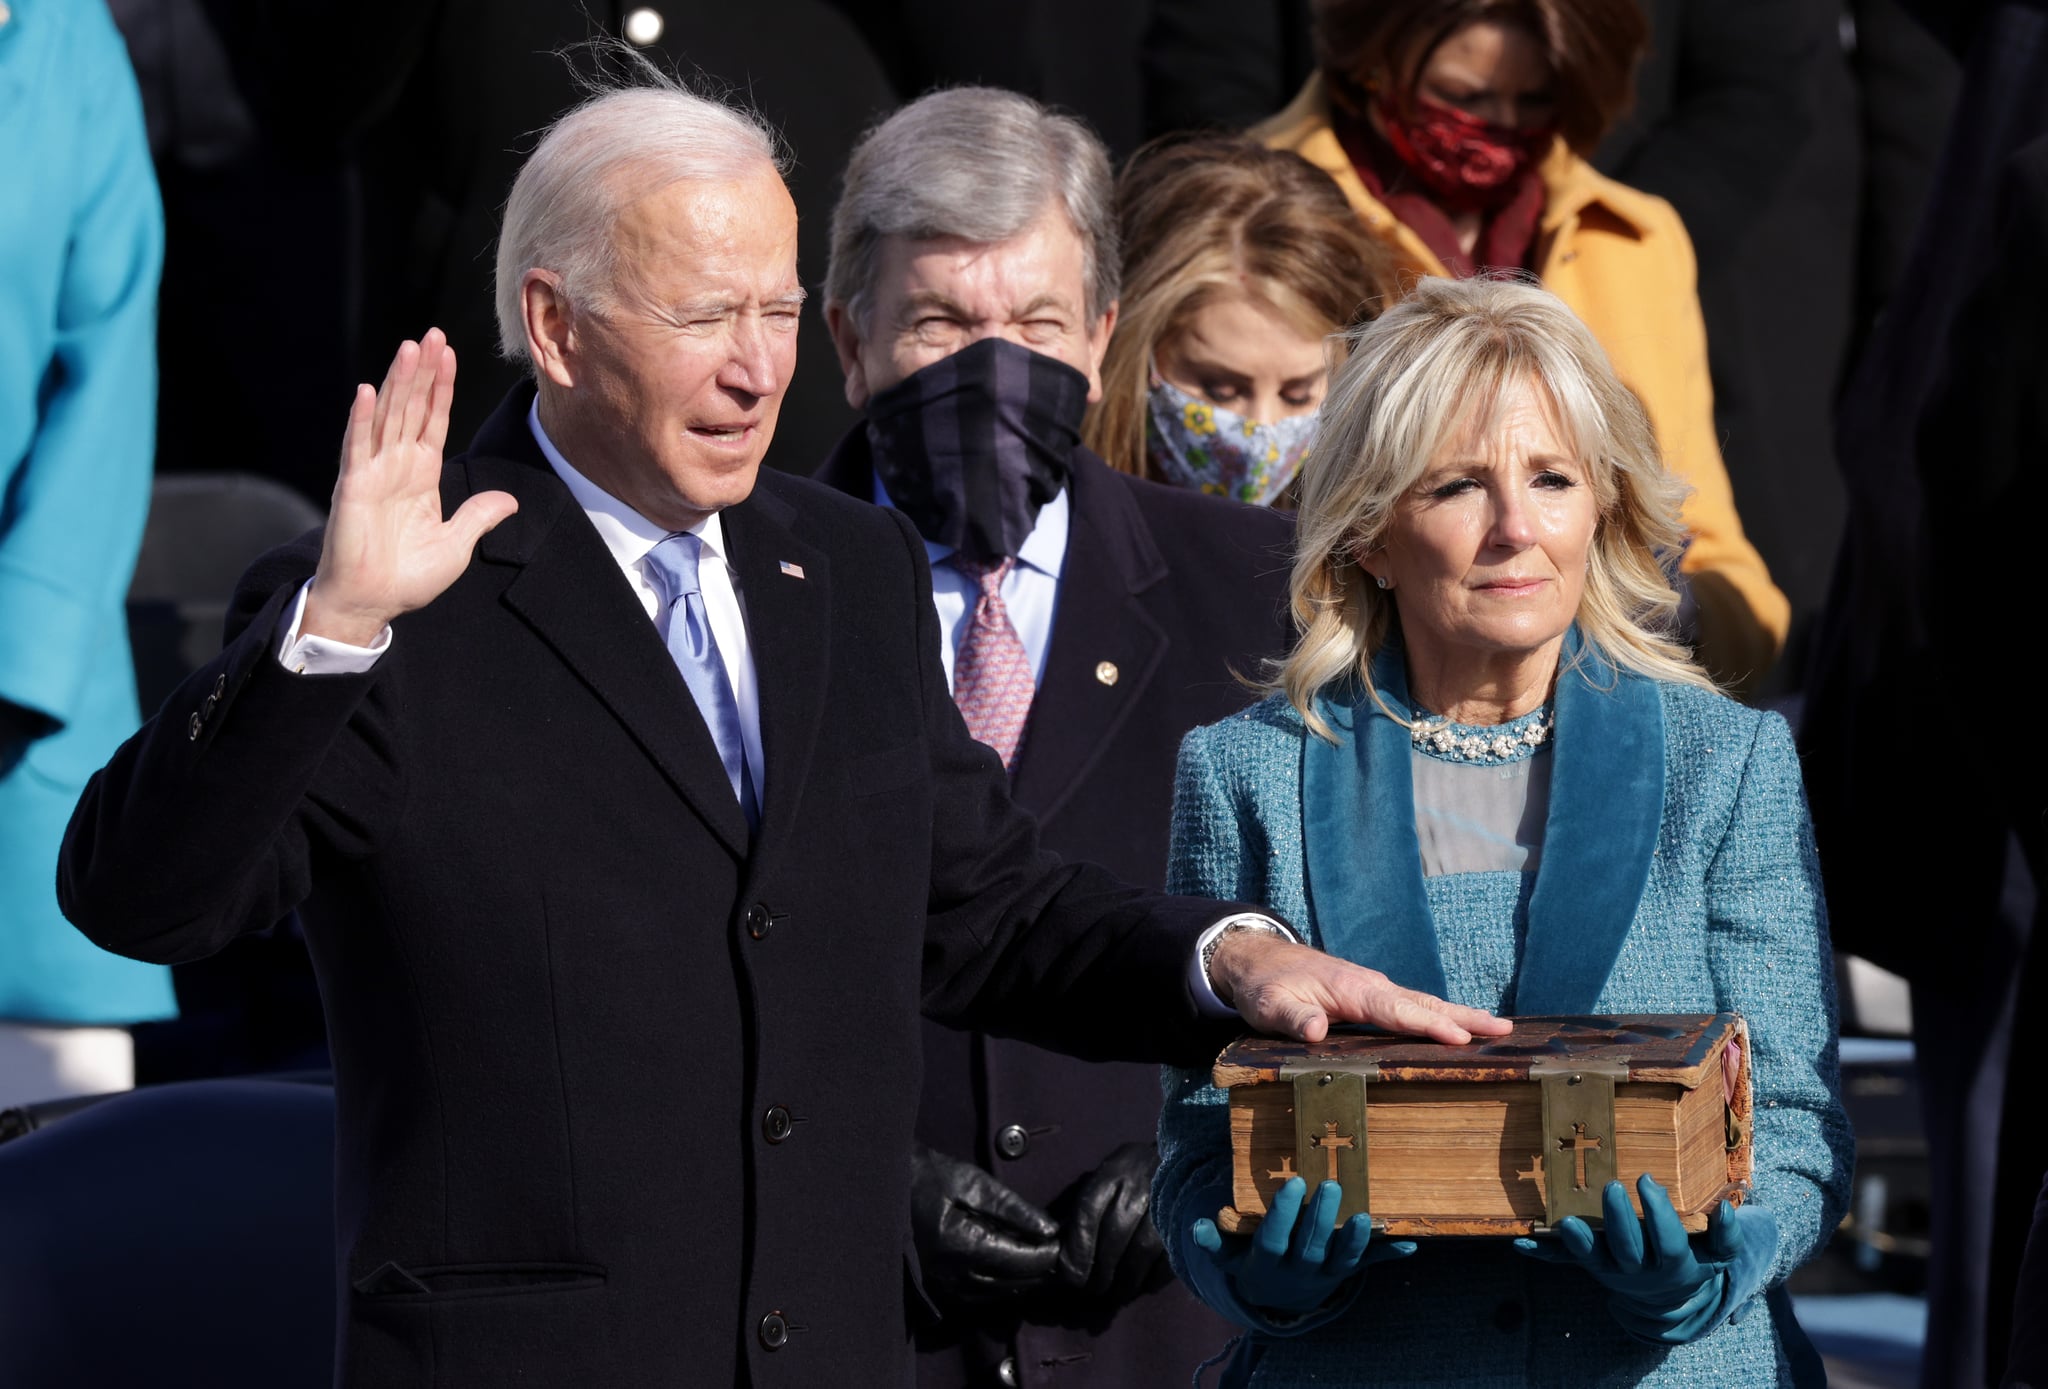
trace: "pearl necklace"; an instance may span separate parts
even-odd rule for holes
[[[1411,744],[1418,752],[1447,761],[1482,764],[1496,764],[1518,760],[1529,755],[1551,739],[1555,722],[1554,708],[1547,705],[1520,718],[1492,728],[1455,724],[1446,717],[1411,724]]]

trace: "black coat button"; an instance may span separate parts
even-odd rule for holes
[[[998,1154],[1004,1158],[1013,1160],[1021,1158],[1029,1147],[1029,1134],[1021,1125],[1009,1124],[1000,1129],[995,1136],[995,1147]]]
[[[769,1313],[760,1320],[757,1330],[758,1338],[762,1346],[769,1351],[779,1350],[787,1343],[789,1335],[789,1323],[780,1311]]]
[[[758,941],[766,938],[772,929],[774,919],[768,908],[764,905],[757,903],[748,908],[744,918],[746,928],[753,939]]]
[[[780,1144],[793,1133],[793,1121],[790,1111],[785,1107],[778,1104],[767,1109],[763,1115],[762,1127],[765,1138],[770,1144]]]

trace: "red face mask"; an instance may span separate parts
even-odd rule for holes
[[[1522,175],[1548,154],[1555,140],[1554,127],[1519,129],[1495,126],[1453,108],[1418,99],[1413,117],[1406,115],[1384,94],[1374,104],[1394,153],[1449,212],[1487,211],[1509,201]]]

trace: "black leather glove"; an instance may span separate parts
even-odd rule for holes
[[[989,1307],[1013,1301],[1051,1279],[1060,1256],[1059,1226],[1048,1214],[978,1166],[916,1144],[912,1160],[912,1229],[926,1290],[941,1311]]]
[[[1064,1216],[1058,1272],[1061,1281],[1093,1301],[1115,1308],[1164,1285],[1173,1279],[1163,1242],[1150,1215],[1151,1182],[1158,1164],[1158,1151],[1153,1143],[1131,1143],[1116,1149],[1093,1171],[1081,1179],[1057,1204]]]

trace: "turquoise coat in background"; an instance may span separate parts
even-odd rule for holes
[[[1356,689],[1318,701],[1339,742],[1311,736],[1298,713],[1280,698],[1187,736],[1179,759],[1169,891],[1266,904],[1326,950],[1460,1003],[1509,1014],[1741,1012],[1749,1020],[1755,1100],[1754,1200],[1773,1214],[1781,1237],[1762,1295],[1695,1342],[1667,1350],[1633,1341],[1607,1313],[1604,1292],[1579,1268],[1534,1261],[1503,1240],[1424,1240],[1414,1256],[1366,1269],[1354,1302],[1335,1320],[1293,1337],[1254,1331],[1235,1368],[1257,1385],[1455,1386],[1465,1389],[1657,1385],[1708,1389],[1811,1384],[1819,1361],[1793,1322],[1782,1279],[1824,1245],[1845,1210],[1853,1162],[1852,1136],[1839,1099],[1833,973],[1818,869],[1794,747],[1784,720],[1699,689],[1622,674],[1592,658],[1558,677],[1550,802],[1539,871],[1423,876],[1414,820],[1409,731]],[[1154,1210],[1177,1270],[1187,1268],[1193,1223],[1228,1204],[1231,1165],[1226,1100],[1204,1073],[1168,1071]],[[1376,661],[1374,677],[1391,708],[1411,717],[1398,652]]]
[[[102,952],[63,920],[54,897],[55,866],[62,832],[85,782],[140,723],[123,605],[148,508],[153,460],[156,298],[163,251],[162,213],[147,146],[138,88],[122,40],[101,0],[8,0],[0,32],[0,698],[54,725],[0,781],[0,1020],[124,1024],[174,1013],[169,972]]]

